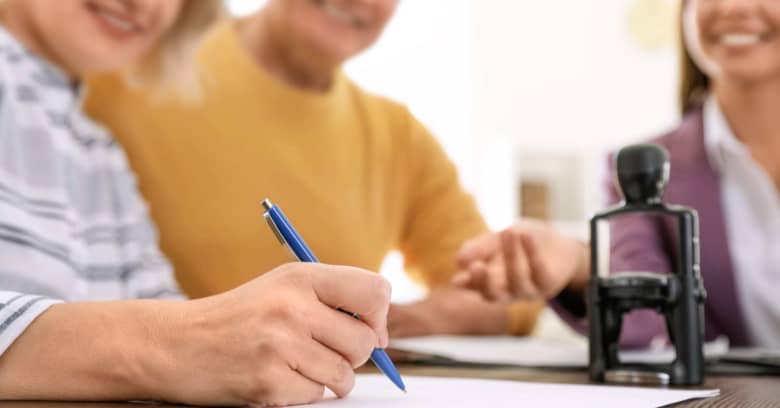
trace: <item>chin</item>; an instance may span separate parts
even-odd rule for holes
[[[740,63],[742,64],[723,65],[721,69],[721,75],[741,83],[748,84],[758,84],[770,80],[777,81],[780,77],[780,68],[774,67],[763,66],[756,64]]]
[[[341,61],[343,62],[361,53],[363,48],[356,45],[349,41],[345,41],[336,39],[338,40],[325,42],[321,41],[316,41],[315,46],[319,53],[331,60]]]
[[[334,61],[344,61],[359,53],[363,49],[360,45],[361,41],[354,36],[344,33],[334,32],[328,29],[319,27],[308,27],[300,31],[299,39],[302,40],[302,46],[314,53],[318,54],[321,58]]]
[[[81,54],[80,61],[89,61],[88,65],[81,63],[78,71],[85,75],[115,71],[117,71],[131,64],[135,60],[124,55],[119,55],[115,52],[99,52],[90,51]]]

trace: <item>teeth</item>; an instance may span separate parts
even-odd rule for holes
[[[727,34],[720,36],[720,42],[726,45],[737,46],[743,46],[757,44],[760,40],[760,36],[755,34],[750,34],[737,33],[733,34]]]
[[[109,13],[98,10],[97,13],[107,22],[113,26],[121,30],[128,32],[133,32],[137,31],[137,27],[133,24],[127,21],[117,17]]]
[[[358,26],[362,24],[362,23],[358,18],[339,8],[327,1],[322,3],[323,10],[330,16],[335,18],[341,22],[349,25]]]

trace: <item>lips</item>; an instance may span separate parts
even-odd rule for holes
[[[127,36],[137,34],[142,32],[144,28],[140,22],[128,13],[108,6],[98,1],[92,1],[87,3],[89,9],[108,31],[117,36]]]
[[[342,24],[356,28],[364,27],[367,23],[366,19],[355,14],[351,11],[340,7],[334,3],[328,0],[313,0],[314,4],[318,5],[323,10],[326,15]]]

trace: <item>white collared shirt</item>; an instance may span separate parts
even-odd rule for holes
[[[704,106],[703,118],[705,148],[710,162],[719,177],[729,249],[733,263],[736,286],[736,291],[749,334],[756,346],[780,348],[780,194],[770,176],[753,158],[749,150],[734,134],[714,97],[710,96]]]

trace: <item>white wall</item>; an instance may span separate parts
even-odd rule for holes
[[[475,122],[479,129],[490,132],[515,132],[519,146],[556,150],[565,149],[600,148],[651,134],[675,121],[674,90],[676,78],[675,49],[643,50],[629,34],[628,15],[636,0],[494,0],[477,3],[475,11],[474,54]]]
[[[677,119],[675,99],[676,71],[676,49],[647,50],[642,48],[629,32],[629,14],[642,0],[495,0],[475,3],[473,44],[474,50],[473,88],[475,97],[472,109],[475,137],[482,139],[509,135],[518,151],[518,168],[534,173],[541,171],[558,172],[562,161],[572,157],[579,160],[580,174],[574,174],[567,188],[574,193],[570,196],[558,197],[559,201],[581,201],[556,204],[568,219],[583,219],[600,205],[597,184],[605,150],[653,135],[674,124]],[[662,30],[675,31],[674,21],[660,20]],[[653,0],[657,2],[672,2],[668,0]]]

